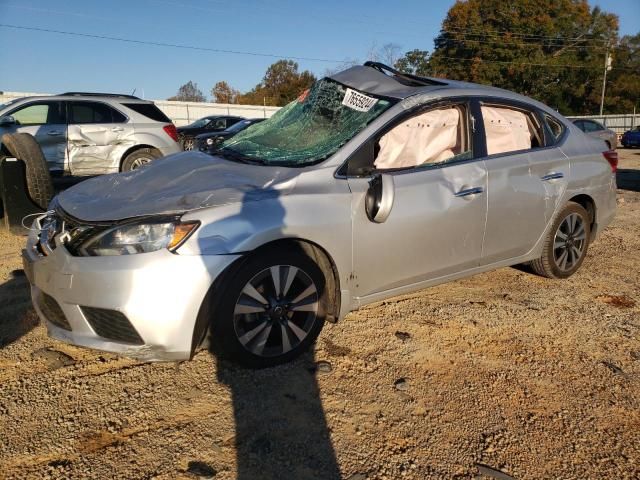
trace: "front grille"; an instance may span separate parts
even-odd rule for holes
[[[43,292],[42,292],[40,296],[39,306],[41,311],[49,322],[65,330],[70,331],[72,330],[70,325],[57,301],[52,297]]]
[[[96,334],[106,339],[112,340],[116,342],[138,345],[144,344],[143,340],[124,314],[118,311],[106,309],[82,306],[81,309],[85,317]]]

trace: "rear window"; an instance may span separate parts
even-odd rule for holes
[[[123,103],[124,106],[152,120],[159,122],[167,123],[171,123],[171,121],[155,104],[147,103]]]

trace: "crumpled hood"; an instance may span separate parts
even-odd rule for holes
[[[183,213],[190,210],[239,202],[253,201],[288,194],[293,187],[299,170],[280,167],[268,167],[237,163],[198,152],[190,151],[176,154],[154,161],[147,166],[130,172],[105,175],[84,181],[61,193],[57,198],[58,205],[67,213],[78,219],[88,221],[109,221],[147,215]]]

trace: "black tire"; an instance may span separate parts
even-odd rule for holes
[[[267,249],[252,255],[241,261],[227,272],[217,291],[213,292],[211,303],[211,347],[217,355],[228,358],[241,365],[252,368],[266,368],[291,361],[307,350],[316,340],[324,325],[328,308],[329,296],[326,290],[326,277],[320,267],[308,256],[301,251],[285,251],[281,249]],[[295,267],[304,273],[316,288],[317,295],[303,298],[300,303],[306,298],[318,305],[315,316],[309,324],[311,312],[301,312],[285,311],[284,318],[276,319],[272,318],[273,308],[258,313],[236,314],[236,308],[241,306],[239,302],[255,304],[260,303],[242,293],[246,285],[274,266],[279,266],[283,283],[291,267]],[[264,339],[264,354],[260,355],[251,350],[257,341],[260,346],[260,335],[268,329],[264,327],[244,345],[240,339],[261,325],[267,326],[269,331]],[[293,296],[309,289],[309,283],[305,284],[302,277],[296,277],[290,285],[289,292]],[[273,290],[259,288],[260,293],[271,302]],[[306,336],[302,339],[296,337],[291,323],[295,323],[296,331],[306,330]],[[290,350],[284,352],[285,334]]]
[[[583,206],[573,202],[568,202],[566,206],[559,212],[545,240],[541,257],[531,262],[530,265],[534,272],[544,277],[559,279],[567,278],[576,272],[580,267],[586,256],[588,250],[591,231],[590,232],[591,219],[589,214]],[[582,236],[582,232],[578,235],[570,234],[571,243],[571,247],[563,246],[556,248],[556,242],[564,242],[560,238],[556,238],[561,225],[566,226],[564,222],[570,218],[574,214],[580,218],[584,229],[584,240],[573,240]],[[574,244],[576,249],[579,249],[580,253],[576,261],[571,264],[569,268],[561,268],[563,254],[575,258],[577,255],[573,249]],[[571,253],[563,251],[568,249]]]
[[[15,133],[2,135],[2,142],[10,154],[14,157],[23,161],[26,167],[26,181],[28,193],[34,203],[44,210],[46,210],[54,194],[53,184],[47,163],[40,146],[32,135],[25,133]]]
[[[160,151],[154,148],[144,147],[146,148],[140,148],[130,153],[123,159],[121,167],[122,172],[132,171],[162,156]]]

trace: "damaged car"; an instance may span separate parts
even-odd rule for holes
[[[23,257],[35,307],[54,339],[148,360],[185,360],[203,345],[253,368],[274,365],[297,357],[314,343],[325,322],[336,322],[363,305],[501,267],[527,263],[539,275],[557,279],[567,278],[580,269],[591,243],[614,218],[617,154],[605,150],[600,140],[586,138],[575,125],[544,104],[508,91],[469,83],[407,75],[379,63],[369,62],[323,78],[272,117],[223,142],[213,156],[193,150],[167,157],[136,171],[93,178],[67,190],[54,198],[49,211],[35,220]]]
[[[152,102],[130,95],[100,93],[68,92],[59,95],[21,98],[0,106],[0,139],[3,134],[22,133],[31,134],[39,144],[51,173],[55,175],[85,176],[133,170],[160,157],[182,151],[176,128],[169,118]]]

